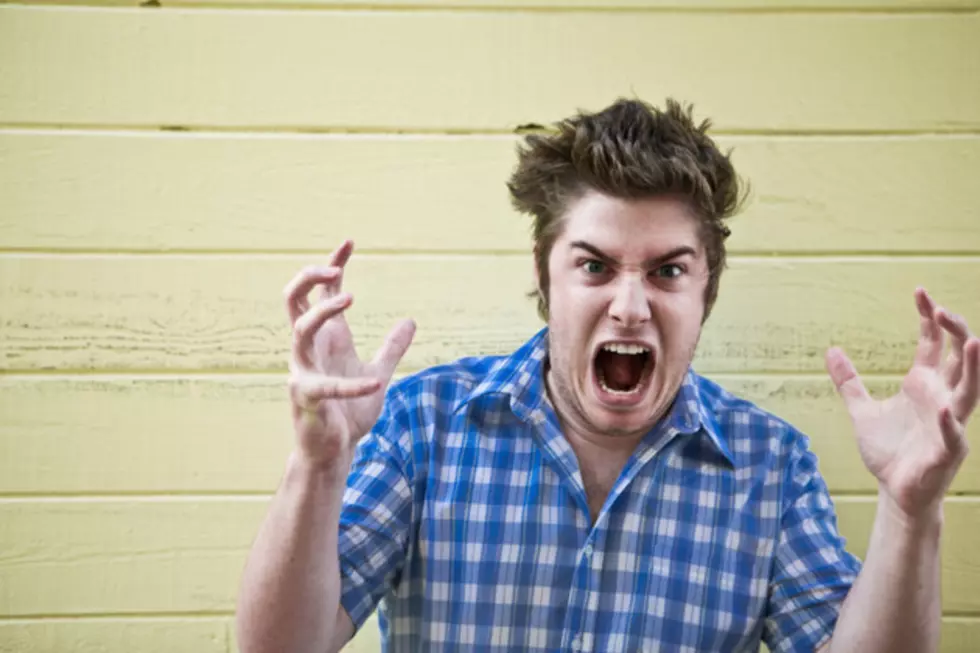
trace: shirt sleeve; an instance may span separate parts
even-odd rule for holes
[[[861,568],[861,561],[845,549],[845,541],[838,531],[835,509],[825,482],[817,469],[817,458],[808,450],[806,437],[797,433],[785,477],[780,530],[769,588],[763,639],[772,653],[813,652],[828,641],[832,634],[842,605]]]
[[[389,392],[382,414],[372,431],[358,443],[347,484],[339,524],[338,554],[341,577],[341,604],[350,616],[358,631],[388,591],[396,582],[406,559],[414,519],[412,481],[412,432],[404,406],[396,396]]]

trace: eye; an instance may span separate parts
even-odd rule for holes
[[[582,266],[587,273],[591,275],[596,275],[601,274],[607,270],[605,264],[600,261],[593,259],[591,259],[584,262]]]
[[[662,278],[673,279],[678,277],[684,273],[684,269],[680,265],[674,264],[667,264],[658,268],[654,271],[654,275]]]

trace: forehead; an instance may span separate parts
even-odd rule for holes
[[[570,206],[563,219],[562,232],[555,245],[567,247],[575,241],[585,241],[609,254],[630,258],[634,255],[644,259],[664,251],[687,245],[700,252],[699,223],[689,206],[683,200],[669,197],[634,199],[614,198],[592,190]]]

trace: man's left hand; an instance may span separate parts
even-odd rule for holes
[[[879,482],[880,488],[908,520],[930,519],[941,512],[942,500],[969,449],[965,436],[966,424],[980,397],[980,339],[972,336],[965,321],[936,305],[925,290],[917,289],[915,298],[920,316],[921,331],[913,365],[903,380],[900,392],[880,402],[870,396],[851,362],[840,349],[832,348],[827,353],[826,362],[829,373],[849,411],[863,462]],[[950,351],[943,361],[947,332],[951,339]]]

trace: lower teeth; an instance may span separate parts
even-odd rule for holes
[[[601,388],[608,393],[615,395],[620,395],[622,396],[636,394],[639,390],[640,385],[638,382],[631,390],[616,390],[609,387],[606,383],[604,377],[600,372],[598,375],[598,380]]]

